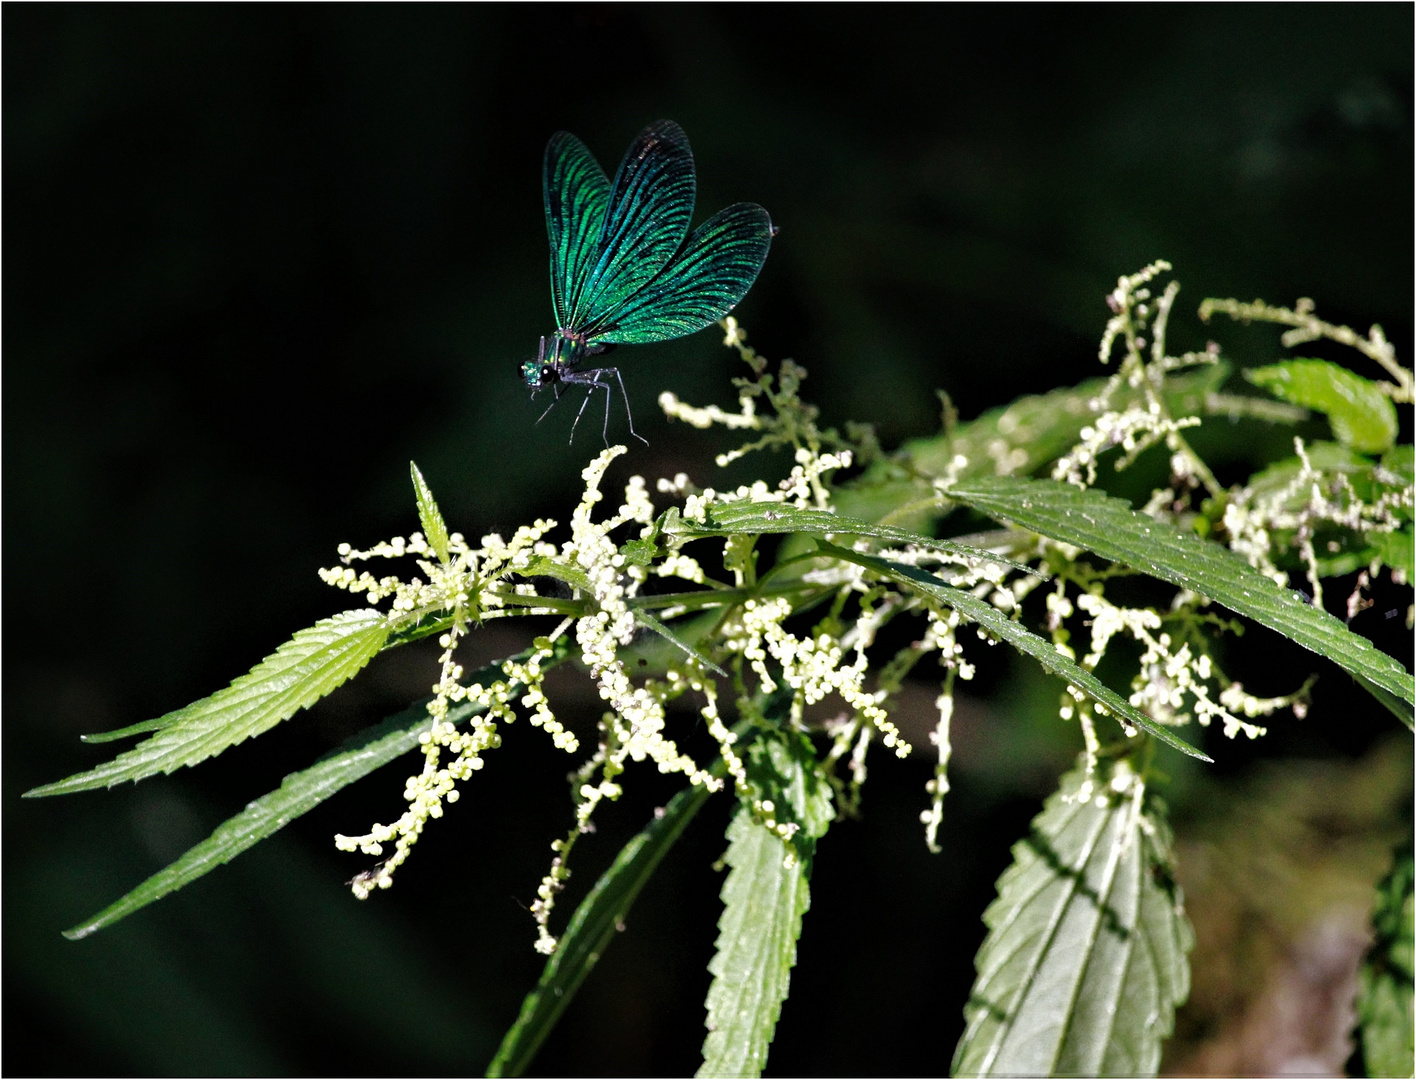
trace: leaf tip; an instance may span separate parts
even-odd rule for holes
[[[449,538],[444,520],[430,489],[416,463],[410,460],[410,475],[412,480],[419,517],[427,542],[442,563],[446,563],[450,557]]]

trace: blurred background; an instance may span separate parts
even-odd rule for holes
[[[417,460],[452,526],[471,536],[570,511],[596,431],[567,446],[572,411],[541,412],[515,374],[552,323],[539,175],[544,141],[558,128],[576,132],[610,172],[645,123],[672,117],[688,131],[698,160],[699,219],[738,199],[762,203],[782,229],[758,283],[736,312],[764,356],[798,360],[827,421],[873,421],[887,447],[938,430],[940,388],[963,416],[1100,373],[1094,354],[1116,277],[1166,257],[1184,286],[1171,334],[1178,349],[1219,338],[1247,365],[1282,356],[1275,332],[1197,323],[1201,297],[1316,298],[1320,315],[1362,329],[1379,320],[1408,364],[1412,354],[1412,7],[1408,5],[848,7],[7,5],[4,10],[4,1072],[32,1074],[479,1074],[541,968],[526,907],[570,814],[564,759],[522,723],[386,892],[360,905],[343,884],[365,866],[330,841],[397,815],[406,762],[388,767],[188,889],[79,944],[59,937],[343,738],[429,692],[435,655],[399,649],[316,709],[198,769],[81,797],[20,802],[21,792],[106,759],[78,736],[157,716],[225,685],[300,628],[344,606],[315,576],[343,540],[360,546],[416,528],[407,461]],[[1254,632],[1244,648],[1274,671],[1323,672],[1308,720],[1278,719],[1258,744],[1207,743],[1219,764],[1202,775],[1175,761],[1172,800],[1192,914],[1212,943],[1166,1067],[1182,1071],[1270,1072],[1309,1053],[1326,1069],[1347,1056],[1339,1015],[1374,884],[1411,817],[1411,740],[1334,669]],[[769,1061],[776,1075],[946,1072],[994,879],[1077,745],[1055,716],[1057,685],[989,650],[960,724],[940,856],[928,855],[918,822],[929,759],[876,759],[861,821],[839,823],[822,845],[793,986]],[[536,1063],[544,1074],[689,1074],[698,1063],[727,805],[709,807],[663,867]],[[654,405],[660,391],[731,407],[736,358],[708,331],[677,342],[619,351],[638,430],[648,438],[611,476],[687,473],[711,485],[720,436],[669,425]],[[645,770],[582,846],[563,915],[674,785]],[[1410,661],[1410,633],[1377,609],[1361,628]],[[480,634],[470,664],[520,648],[528,629]],[[594,723],[583,680],[562,679],[566,715]],[[920,685],[912,723],[926,725],[935,689]],[[610,441],[626,437],[618,403]]]

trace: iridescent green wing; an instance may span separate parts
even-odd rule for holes
[[[771,221],[764,208],[747,202],[730,206],[699,226],[686,242],[681,252],[653,279],[618,308],[604,315],[600,329],[591,334],[590,342],[610,344],[640,344],[671,339],[690,334],[723,317],[743,298],[754,282],[766,258],[771,240]]]
[[[616,310],[653,279],[679,250],[688,231],[696,194],[694,162],[686,135],[676,123],[661,120],[644,129],[629,148],[617,172],[591,265],[581,288],[569,303],[570,322],[561,324],[580,333],[593,333],[604,315]]]
[[[557,327],[569,326],[569,316],[595,251],[609,199],[610,185],[604,171],[581,141],[572,134],[561,131],[552,136],[546,147],[543,165],[543,193],[550,248],[550,272]]]

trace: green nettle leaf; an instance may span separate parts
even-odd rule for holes
[[[965,1010],[966,1029],[954,1056],[953,1073],[960,1076],[1145,1076],[1157,1073],[1163,1039],[1172,1031],[1175,1010],[1190,992],[1187,954],[1194,941],[1171,870],[1170,835],[1160,805],[1137,795],[1140,780],[1125,761],[1105,766],[1083,798],[1084,767],[1069,772],[1032,824],[1027,838],[1013,847],[1014,862],[998,880],[998,896],[983,915],[989,933],[976,958],[977,977]]]
[[[449,536],[446,525],[429,487],[415,463],[410,462],[410,467],[420,522],[427,542],[442,563],[446,564],[450,559]]]
[[[250,803],[245,810],[222,823],[212,834],[98,914],[65,932],[64,936],[76,941],[112,924],[214,870],[299,817],[346,786],[417,747],[419,735],[428,729],[430,721],[424,704],[419,704],[389,719],[374,732],[360,735],[357,746],[338,752],[307,769],[287,776],[276,790]],[[449,709],[448,720],[455,723],[472,714],[473,706],[465,704]]]
[[[714,978],[706,1001],[708,1030],[699,1077],[760,1077],[787,990],[803,916],[809,905],[809,878],[816,841],[825,834],[833,815],[829,784],[820,774],[809,740],[796,733],[772,732],[748,749],[749,778],[773,805],[774,823],[800,826],[789,843],[744,805],[729,825],[726,863],[731,868],[722,890],[724,905],[714,957],[708,967]]]
[[[517,572],[521,577],[532,578],[543,576],[562,581],[574,588],[586,592],[593,593],[593,586],[583,569],[572,563],[537,555],[530,558]]]
[[[943,477],[953,468],[955,455],[962,455],[969,461],[960,475],[1007,473],[1024,476],[1061,456],[1077,443],[1082,428],[1096,418],[1096,399],[1106,388],[1108,379],[1097,378],[1039,395],[1024,396],[1003,407],[988,410],[972,421],[958,424],[941,434],[904,443],[901,454],[923,475]],[[1215,400],[1219,388],[1231,371],[1227,364],[1217,363],[1186,374],[1166,378],[1163,394],[1170,414],[1178,416],[1224,411],[1225,402]],[[1143,399],[1142,389],[1124,386],[1113,389],[1112,407],[1122,409]],[[1275,404],[1265,418],[1277,422],[1292,422],[1302,417],[1293,410]],[[871,471],[888,472],[888,466]]]
[[[1342,474],[1355,483],[1370,487],[1373,464],[1371,459],[1339,443],[1315,439],[1306,445],[1305,452],[1312,467],[1324,473]],[[1302,460],[1294,456],[1273,463],[1250,477],[1245,484],[1256,493],[1268,495],[1289,487],[1302,468]],[[1289,508],[1298,509],[1307,497],[1306,492],[1294,492],[1287,504]]]
[[[1395,406],[1376,384],[1337,364],[1315,359],[1295,359],[1290,361],[1245,371],[1246,378],[1283,400],[1326,413],[1335,436],[1342,443],[1362,452],[1379,453],[1393,445],[1399,429]]]
[[[525,997],[519,1017],[508,1031],[487,1072],[488,1077],[522,1076],[536,1053],[583,982],[613,940],[644,884],[711,794],[704,786],[691,786],[677,793],[659,816],[626,845],[575,912],[533,991]],[[718,776],[726,772],[719,760],[712,771]]]
[[[781,533],[803,533],[859,536],[885,540],[898,545],[912,545],[942,552],[976,563],[991,563],[1031,572],[1031,567],[992,552],[947,540],[933,538],[899,528],[841,516],[825,511],[792,507],[780,503],[763,501],[710,504],[706,509],[707,521],[699,522],[681,517],[675,507],[664,514],[662,530],[665,534],[698,538],[729,535],[755,535]]]
[[[1374,555],[1385,565],[1403,571],[1408,582],[1416,579],[1416,532],[1409,528],[1396,532],[1373,532],[1367,534],[1366,539]]]
[[[626,564],[644,566],[649,566],[659,553],[658,547],[653,539],[632,539],[624,543],[620,549]]]
[[[212,834],[93,917],[63,933],[65,937],[76,941],[112,924],[214,870],[298,818],[345,787],[419,746],[419,738],[431,722],[423,701],[354,736],[311,767],[283,778],[280,788],[248,804],[245,810],[222,823]],[[471,681],[489,683],[503,677],[503,661],[496,661],[471,674]],[[481,706],[465,702],[448,709],[447,720],[456,725],[482,710]],[[564,653],[540,659],[545,670],[563,661]],[[519,694],[524,688],[519,682],[509,684],[509,695]],[[536,652],[532,648],[512,658],[523,662]]]
[[[1226,548],[1135,511],[1126,503],[1094,489],[1083,490],[1060,482],[1002,477],[963,480],[948,491],[949,497],[985,513],[1200,593],[1278,632],[1405,702],[1408,718],[1416,701],[1416,683],[1400,662],[1382,652],[1323,609],[1312,606],[1302,594],[1279,586]]]
[[[1394,447],[1383,455],[1381,462],[1383,467],[1396,473],[1405,483],[1409,484],[1416,480],[1416,447],[1411,444],[1403,444]]]
[[[1060,676],[1119,718],[1192,757],[1208,762],[1213,760],[1139,711],[1094,675],[1064,655],[1050,642],[1010,619],[986,601],[951,586],[921,568],[821,543],[821,550],[838,558],[870,568],[902,584],[927,592],[964,617],[1038,661],[1047,672]]]
[[[96,789],[175,770],[215,756],[234,744],[260,734],[318,700],[360,671],[383,646],[391,630],[387,618],[375,609],[347,611],[303,630],[227,688],[148,723],[149,729],[160,729],[157,734],[110,761],[91,770],[26,792],[26,798]]]
[[[1374,941],[1361,970],[1357,1007],[1366,1075],[1374,1077],[1410,1077],[1416,1069],[1416,1033],[1413,1028],[1413,975],[1416,971],[1416,899],[1413,895],[1413,878],[1416,874],[1411,852],[1400,853],[1391,871],[1378,888],[1377,903],[1373,918]]]

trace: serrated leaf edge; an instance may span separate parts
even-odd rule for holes
[[[428,544],[433,550],[441,563],[446,564],[450,557],[450,542],[446,524],[430,489],[416,463],[410,461],[410,469],[415,491],[415,498],[420,521]]]
[[[1315,653],[1333,660],[1354,675],[1363,677],[1416,707],[1416,679],[1395,660],[1349,629],[1328,612],[1311,606],[1303,595],[1274,583],[1229,549],[1141,514],[1124,502],[1092,489],[1081,490],[1059,482],[1007,477],[975,478],[951,488],[948,496],[993,517],[1008,520],[1031,531],[1089,550],[1107,559],[1195,591],[1279,633]],[[1032,503],[1041,501],[1053,514],[1075,514],[1089,521],[1084,512],[1090,500],[1098,511],[1143,525],[1145,538],[1166,542],[1179,550],[1162,549],[1149,554],[1120,547],[1115,531],[1100,537],[1065,528],[1034,510]],[[1186,554],[1223,564],[1234,580],[1206,578],[1179,564]],[[1334,645],[1348,648],[1354,656],[1345,658],[1317,645],[1324,634]],[[1060,507],[1048,501],[1062,495],[1074,504]],[[1261,598],[1272,598],[1272,608],[1260,607]],[[1304,632],[1303,622],[1313,624]]]
[[[346,611],[299,632],[228,687],[176,711],[180,717],[143,742],[96,768],[26,792],[24,797],[39,797],[108,787],[191,766],[264,731],[325,696],[363,668],[382,647],[391,629],[388,619],[376,609]],[[299,667],[314,664],[314,669],[301,673]]]

